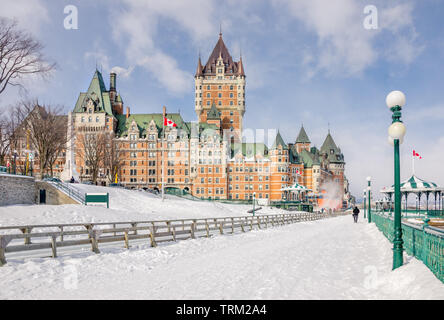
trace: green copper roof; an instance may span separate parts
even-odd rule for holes
[[[86,108],[88,100],[91,99],[95,106],[96,112],[104,112],[109,115],[113,115],[111,106],[111,102],[109,96],[109,92],[107,92],[104,83],[101,73],[97,70],[96,70],[86,93],[80,93],[79,97],[74,108],[73,112],[86,112]]]
[[[302,126],[298,135],[297,140],[296,138],[296,143],[310,143],[310,141],[306,132],[303,126]]]
[[[319,156],[320,155],[314,154],[304,149],[300,151],[300,156],[304,165],[304,167],[309,168],[313,167],[313,165],[320,165],[320,161]]]
[[[240,152],[242,152],[242,155],[246,157],[251,157],[259,155],[265,156],[263,157],[268,158],[268,150],[267,146],[263,143],[233,143],[235,144],[231,144],[231,149],[234,156]]]
[[[295,164],[300,164],[301,162],[301,160],[299,154],[297,153],[296,146],[294,145],[292,145],[289,152],[289,159],[290,163]]]
[[[213,102],[211,109],[208,111],[207,116],[207,120],[220,120],[220,117],[219,112],[216,107],[215,103]]]
[[[209,134],[213,135],[215,134],[219,136],[220,140],[222,139],[221,131],[220,127],[216,124],[210,124],[206,122],[186,122],[187,125],[191,134],[191,138],[197,138],[201,137],[202,134]]]
[[[122,136],[128,135],[127,134],[129,127],[134,120],[136,123],[140,132],[145,132],[149,129],[149,125],[153,120],[160,136],[162,135],[163,125],[163,113],[153,113],[151,114],[131,114],[127,119],[125,115],[116,115],[118,122],[117,131],[117,135]],[[184,130],[188,135],[190,132],[190,128],[183,120],[179,113],[170,113],[172,114],[167,114],[167,118],[173,121],[177,124],[177,129]]]
[[[329,132],[320,150],[320,153],[323,154],[327,155],[327,159],[332,163],[342,163],[344,162],[344,158],[340,150],[336,145],[330,133]]]
[[[278,146],[281,145],[283,149],[287,149],[288,147],[285,143],[281,136],[279,131],[278,131],[275,141],[272,146],[271,149],[277,149]]]

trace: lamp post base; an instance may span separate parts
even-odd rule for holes
[[[392,270],[394,270],[402,266],[403,264],[403,254],[402,241],[401,244],[395,244],[393,250],[393,266]]]

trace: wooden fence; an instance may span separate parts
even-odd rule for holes
[[[93,223],[38,225],[29,225],[0,227],[0,255],[0,266],[6,264],[6,253],[19,252],[32,250],[51,249],[51,257],[57,257],[57,248],[90,244],[94,253],[100,253],[99,243],[122,242],[125,248],[129,248],[130,240],[141,239],[147,239],[152,247],[156,247],[158,243],[165,242],[208,237],[219,234],[251,231],[255,228],[259,229],[272,227],[305,221],[312,221],[345,214],[344,213],[326,214],[306,212],[271,215],[260,215],[254,216],[172,220]]]

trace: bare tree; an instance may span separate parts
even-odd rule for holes
[[[17,149],[19,140],[18,129],[20,125],[22,120],[20,115],[17,111],[17,106],[9,106],[9,107],[0,112],[0,165],[6,165],[6,159],[12,155],[13,151]]]
[[[31,35],[18,28],[15,20],[0,17],[0,94],[5,90],[8,85],[23,87],[22,80],[29,75],[36,75],[45,76],[49,75],[51,71],[55,69],[56,64],[47,61],[42,53],[43,45],[32,37]]]
[[[14,118],[17,118],[20,124],[14,133],[18,138],[15,140],[19,140],[29,139],[30,149],[35,150],[38,155],[38,160],[41,178],[49,167],[52,176],[52,167],[57,157],[65,148],[67,140],[67,121],[66,116],[61,115],[63,107],[55,107],[48,105],[39,105],[37,101],[24,101],[17,105],[15,109],[15,114]]]
[[[105,167],[105,155],[107,151],[107,142],[109,139],[108,134],[103,132],[95,132],[91,133],[81,133],[77,135],[77,141],[78,141],[76,153],[81,157],[91,176],[91,179],[94,184],[96,184],[98,178],[99,170]]]
[[[57,115],[56,118],[55,128],[52,131],[50,135],[50,142],[48,146],[46,159],[47,159],[46,165],[50,172],[50,175],[53,176],[54,165],[56,161],[62,154],[66,149],[66,144],[68,140],[67,133],[67,123],[68,121],[67,116],[61,115]]]
[[[114,139],[114,134],[108,134],[106,137],[106,149],[104,163],[107,174],[108,180],[110,183],[114,182],[116,175],[118,175],[123,164],[123,151],[121,145],[119,141]]]
[[[9,134],[8,121],[5,115],[3,114],[6,112],[0,110],[0,166],[4,166],[6,163],[6,157],[9,152],[10,143]]]

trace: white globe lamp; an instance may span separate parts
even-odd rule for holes
[[[391,138],[395,140],[395,139],[402,140],[406,132],[406,128],[404,124],[401,122],[393,122],[388,129],[388,133]]]
[[[389,93],[386,98],[386,103],[388,107],[390,109],[396,106],[398,106],[402,108],[405,104],[406,100],[404,93],[400,91],[393,91]]]

